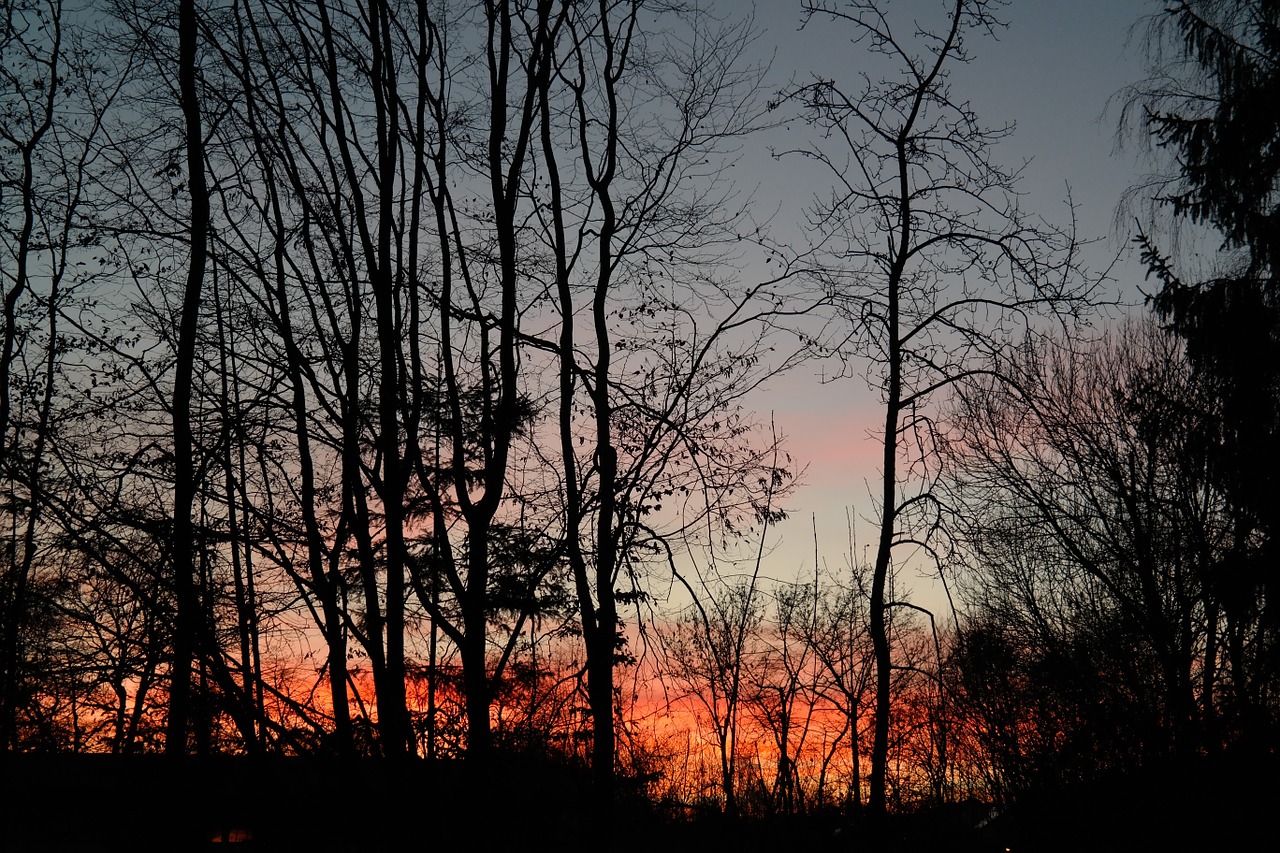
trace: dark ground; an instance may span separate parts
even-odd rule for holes
[[[1083,789],[1048,793],[1022,803],[979,828],[973,826],[989,810],[968,805],[894,818],[876,839],[861,825],[835,815],[738,822],[714,815],[678,822],[640,802],[623,803],[607,821],[598,820],[585,777],[571,770],[509,758],[481,776],[461,764],[411,763],[395,771],[380,761],[303,758],[254,759],[230,757],[175,762],[163,757],[59,756],[8,755],[0,758],[0,851],[174,851],[222,849],[222,840],[240,840],[239,849],[281,851],[475,850],[677,853],[681,851],[914,851],[1030,851],[1270,849],[1280,834],[1280,763],[1272,756],[1238,756],[1202,762],[1185,771],[1154,770]]]

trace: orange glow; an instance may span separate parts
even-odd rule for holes
[[[655,793],[669,802],[722,804],[729,771],[735,796],[752,801],[752,808],[771,809],[785,796],[809,806],[845,803],[868,778],[873,696],[865,694],[852,722],[839,694],[821,681],[825,677],[809,659],[786,694],[766,681],[751,687],[745,682],[731,720],[723,697],[698,692],[709,688],[680,687],[649,661],[617,672],[622,695],[619,770],[657,779]],[[558,753],[580,764],[590,761],[591,723],[576,638],[566,638],[538,653],[536,671],[527,657],[516,657],[494,693],[490,719],[495,742],[500,748]],[[903,797],[927,796],[939,773],[955,771],[938,767],[942,738],[951,766],[965,751],[962,723],[941,718],[935,685],[924,680],[896,687],[891,734],[895,779]],[[265,711],[275,726],[300,733],[296,741],[280,743],[289,752],[324,748],[317,725],[330,730],[333,718],[326,672],[310,665],[275,662],[266,671]],[[466,747],[466,722],[460,668],[447,656],[435,678],[435,753],[441,757],[462,756]],[[371,671],[356,658],[347,676],[359,750],[376,750],[377,696]],[[424,665],[411,666],[406,682],[407,701],[418,739],[417,754],[426,756],[431,679]],[[80,731],[99,733],[81,742],[82,751],[111,752],[113,718],[104,706],[92,712],[82,703],[78,707]],[[162,679],[146,696],[140,715],[149,739],[141,742],[141,752],[161,749],[166,697]],[[238,735],[229,717],[215,719],[214,745],[239,752]],[[214,841],[242,840],[237,827],[224,827]],[[124,706],[131,710],[137,701],[133,684]]]

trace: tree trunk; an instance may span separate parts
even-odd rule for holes
[[[406,701],[404,623],[406,551],[404,537],[404,515],[405,479],[401,460],[399,412],[402,386],[399,380],[399,331],[392,239],[395,229],[395,199],[399,105],[395,96],[394,65],[391,58],[389,12],[383,0],[371,0],[369,9],[375,110],[378,141],[378,227],[376,256],[370,270],[374,290],[379,358],[378,443],[382,465],[381,497],[384,523],[386,587],[385,599],[386,673],[378,695],[379,722],[386,755],[399,757],[414,752],[414,740]]]
[[[192,520],[195,490],[194,443],[190,415],[198,314],[207,258],[207,238],[210,218],[208,193],[204,169],[204,153],[200,107],[196,91],[197,26],[194,0],[181,0],[179,8],[179,82],[186,140],[187,179],[190,198],[190,260],[184,292],[175,363],[172,408],[174,451],[174,494],[171,550],[176,598],[176,607],[169,715],[166,730],[166,752],[171,755],[185,755],[191,712],[191,670],[195,655],[200,616],[193,576],[196,545]]]
[[[886,392],[882,466],[881,523],[869,605],[869,627],[876,667],[875,722],[874,726],[868,807],[871,819],[878,824],[882,823],[887,809],[886,779],[888,762],[888,741],[891,707],[891,650],[888,635],[886,589],[892,565],[892,553],[897,521],[897,467],[899,424],[902,395],[902,346],[899,327],[900,287],[912,239],[908,152],[901,138],[897,146],[899,189],[897,244],[887,283],[886,320],[888,371]]]

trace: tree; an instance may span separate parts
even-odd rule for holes
[[[990,372],[990,360],[1047,316],[1067,322],[1089,302],[1091,286],[1075,273],[1072,236],[1035,221],[1021,211],[1014,191],[1016,174],[1002,169],[992,160],[992,147],[1013,128],[987,129],[949,84],[949,70],[968,59],[969,40],[996,28],[994,4],[977,0],[954,0],[941,26],[901,29],[885,3],[806,4],[806,23],[827,19],[852,29],[852,42],[894,66],[887,76],[847,88],[833,80],[818,79],[790,93],[823,138],[793,151],[816,162],[835,180],[830,195],[816,199],[806,225],[829,259],[821,278],[839,308],[840,326],[830,350],[849,360],[864,359],[871,383],[882,392],[885,407],[877,544],[870,589],[869,628],[876,659],[876,708],[868,805],[874,819],[885,813],[893,657],[887,613],[901,604],[886,595],[897,554],[915,551],[939,560],[936,531],[939,505],[931,485],[937,469],[934,442],[938,426],[930,403],[943,391]]]
[[[1276,671],[1277,623],[1264,604],[1276,585],[1274,542],[1279,521],[1273,496],[1280,481],[1280,370],[1280,306],[1277,302],[1276,269],[1280,254],[1280,166],[1274,154],[1280,134],[1280,118],[1272,106],[1280,96],[1280,5],[1270,0],[1186,0],[1151,16],[1148,40],[1152,77],[1128,90],[1122,128],[1133,126],[1138,116],[1169,170],[1162,179],[1137,191],[1153,190],[1155,204],[1168,210],[1175,225],[1191,222],[1222,241],[1205,280],[1194,281],[1162,253],[1157,239],[1140,228],[1138,237],[1149,272],[1160,284],[1151,304],[1186,342],[1188,355],[1221,397],[1219,440],[1211,449],[1213,476],[1233,504],[1237,541],[1257,540],[1238,554],[1236,566],[1219,574],[1218,583],[1235,587],[1222,601],[1238,623],[1262,616],[1262,671]],[[1263,689],[1259,683],[1247,693],[1263,725]]]
[[[860,814],[863,804],[862,749],[867,697],[871,689],[874,669],[874,650],[869,646],[868,609],[870,567],[855,557],[850,541],[849,576],[830,576],[815,591],[819,611],[810,627],[806,627],[805,640],[824,675],[817,690],[840,711],[847,732],[850,774],[847,805],[852,814]]]
[[[176,595],[174,659],[171,668],[171,687],[166,752],[180,756],[187,751],[187,743],[192,662],[196,652],[199,619],[192,559],[196,543],[192,525],[196,479],[190,411],[198,318],[206,266],[210,216],[209,193],[205,177],[204,132],[197,86],[197,27],[196,12],[193,0],[183,0],[178,11],[179,56],[178,73],[184,128],[187,179],[190,202],[188,271],[182,303],[173,382],[172,413],[174,453],[174,486],[172,556]]]
[[[539,221],[553,271],[559,337],[540,344],[557,355],[562,540],[576,589],[586,654],[593,729],[593,766],[599,792],[609,799],[615,762],[615,665],[623,658],[620,607],[643,598],[641,564],[703,524],[723,531],[746,518],[767,526],[791,473],[778,463],[776,434],[769,442],[740,410],[744,396],[796,363],[795,353],[776,347],[781,318],[807,309],[784,293],[797,269],[743,285],[734,266],[745,234],[758,233],[726,176],[732,146],[760,121],[757,91],[763,70],[743,59],[755,35],[749,19],[724,23],[702,11],[673,5],[648,23],[649,6],[628,0],[579,5],[564,21],[562,55],[541,96],[541,179],[547,190]]]
[[[823,676],[812,660],[813,649],[805,639],[816,632],[819,615],[819,590],[815,584],[801,583],[779,584],[774,587],[770,629],[765,634],[760,652],[746,674],[748,686],[745,705],[760,729],[771,737],[776,754],[769,809],[786,815],[804,811],[805,792],[800,773],[798,760],[804,752],[813,720],[817,696],[817,683]]]
[[[277,471],[287,495],[290,471],[301,472],[291,514],[266,505],[254,510],[274,540],[270,552],[302,592],[322,604],[312,611],[325,635],[339,749],[348,749],[346,637],[353,636],[373,671],[383,752],[401,754],[415,747],[404,684],[409,666],[413,592],[435,638],[440,630],[460,649],[470,727],[468,749],[478,758],[488,750],[490,684],[498,682],[519,631],[507,637],[493,671],[490,595],[499,573],[489,552],[504,534],[512,473],[535,413],[520,376],[520,322],[534,295],[524,275],[521,207],[528,197],[528,156],[536,121],[534,81],[548,73],[553,4],[422,5],[414,9],[337,3],[318,6],[249,4],[220,20],[226,87],[209,91],[225,108],[214,155],[224,180],[224,263],[266,322],[253,328],[260,345],[280,353],[291,397],[278,414],[292,424],[285,456],[260,445],[253,453]],[[279,374],[268,363],[245,396],[260,399]],[[350,592],[362,601],[358,612],[343,605]]]
[[[967,693],[988,714],[988,737],[1017,739],[991,745],[992,760],[1004,764],[1002,784],[1012,789],[1090,774],[1164,757],[1185,758],[1215,747],[1238,723],[1231,720],[1230,688],[1252,679],[1228,654],[1229,637],[1235,630],[1217,576],[1240,548],[1228,503],[1212,478],[1213,423],[1217,415],[1213,394],[1195,376],[1178,341],[1149,320],[1132,322],[1107,339],[1082,346],[1058,338],[1023,347],[1008,369],[1013,385],[991,381],[963,389],[957,396],[953,453],[956,505],[972,563],[967,591],[972,622],[959,643]],[[1002,666],[1009,674],[988,680],[985,675]]]
[[[702,613],[693,605],[672,626],[661,633],[666,659],[665,672],[680,691],[677,697],[692,704],[701,725],[710,729],[718,761],[718,782],[725,812],[735,816],[738,812],[739,761],[744,751],[738,737],[744,689],[743,679],[748,640],[754,641],[763,615],[757,590],[744,584],[723,590],[711,597],[712,611]]]
[[[644,4],[235,2],[197,8],[121,0],[109,20],[122,93],[85,170],[96,206],[78,245],[110,286],[87,291],[78,305],[4,280],[20,316],[6,363],[25,369],[5,440],[7,475],[55,458],[60,487],[43,493],[49,563],[76,566],[39,582],[41,601],[13,600],[5,641],[28,612],[54,647],[78,650],[105,691],[89,713],[111,715],[114,743],[140,743],[119,715],[169,713],[169,749],[314,749],[436,753],[436,685],[446,694],[460,672],[472,756],[489,752],[493,701],[515,663],[533,667],[550,635],[571,645],[567,626],[546,626],[571,577],[582,631],[600,791],[609,794],[617,755],[618,691],[614,668],[627,659],[622,610],[645,608],[647,574],[686,546],[773,522],[792,473],[741,401],[799,356],[778,344],[794,271],[744,285],[739,272],[764,241],[725,176],[737,139],[757,124],[760,69],[742,61],[753,31],[673,3],[652,21]],[[80,400],[89,415],[39,452],[40,371],[65,383],[43,401]],[[94,642],[90,601],[130,627],[117,642]],[[75,680],[50,686],[48,696],[80,696]],[[105,674],[110,658],[126,646],[131,665]],[[427,711],[405,687],[424,676]],[[35,343],[33,316],[49,329],[47,350]],[[115,606],[124,589],[147,617]]]
[[[4,312],[0,335],[0,475],[6,485],[3,510],[6,534],[0,573],[0,750],[18,746],[20,697],[49,675],[27,667],[27,654],[39,654],[41,614],[56,608],[54,592],[63,588],[52,533],[58,528],[55,496],[74,487],[74,478],[61,460],[70,437],[92,421],[93,404],[68,391],[65,373],[74,359],[64,315],[80,292],[89,291],[98,273],[88,271],[84,258],[100,244],[93,223],[98,203],[92,194],[94,161],[104,118],[116,95],[112,64],[94,59],[81,30],[59,1],[8,4],[0,37],[0,140],[4,141],[0,161],[0,287]]]
[[[31,608],[28,595],[36,554],[37,510],[34,492],[41,463],[44,430],[37,430],[30,468],[20,462],[19,441],[24,431],[14,423],[14,395],[25,384],[14,369],[21,364],[19,345],[26,332],[22,309],[31,298],[34,261],[43,242],[36,226],[57,240],[59,212],[40,191],[39,155],[53,126],[66,56],[62,40],[62,11],[59,3],[47,7],[34,4],[6,8],[6,23],[0,42],[4,108],[0,116],[0,138],[4,142],[3,211],[3,327],[0,331],[0,463],[9,486],[6,513],[14,516],[10,531],[25,527],[24,535],[8,534],[0,570],[0,750],[15,744],[17,712],[25,669],[23,658],[25,624]],[[48,304],[56,304],[57,284],[65,272],[65,264],[58,264],[57,247],[52,245],[54,273]],[[27,481],[26,524],[22,526],[17,487],[19,479]],[[38,418],[47,425],[51,389],[47,386]],[[50,367],[55,347],[51,338],[47,346]],[[25,408],[19,399],[18,413]]]
[[[1280,254],[1280,214],[1274,200],[1280,169],[1270,151],[1280,131],[1280,119],[1270,107],[1280,89],[1280,6],[1272,0],[1184,0],[1150,16],[1147,42],[1152,78],[1129,89],[1123,128],[1133,124],[1135,110],[1158,148],[1174,153],[1175,171],[1157,183],[1157,203],[1167,205],[1174,217],[1210,227],[1222,237],[1222,249],[1243,249],[1245,266],[1239,278],[1261,285],[1272,279]]]

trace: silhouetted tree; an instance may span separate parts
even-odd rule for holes
[[[1067,319],[1087,305],[1092,288],[1075,274],[1072,236],[1030,219],[1019,208],[1014,173],[998,167],[991,149],[1012,127],[984,128],[966,100],[954,93],[948,80],[951,67],[968,59],[971,40],[996,28],[995,4],[982,0],[955,0],[937,27],[899,20],[887,3],[806,4],[807,24],[825,20],[850,29],[852,42],[891,64],[892,75],[847,86],[821,78],[791,93],[823,138],[795,150],[825,167],[834,182],[831,193],[816,200],[806,226],[827,254],[823,282],[838,306],[841,323],[830,346],[840,357],[870,365],[859,369],[883,395],[884,417],[877,545],[870,586],[868,623],[876,661],[875,717],[868,806],[874,818],[886,812],[893,660],[888,612],[899,605],[886,594],[897,554],[916,552],[937,560],[938,503],[931,487],[936,471],[934,399],[939,393],[989,372],[990,356],[1012,346],[1044,316]]]
[[[194,0],[181,0],[177,25],[179,38],[178,77],[184,128],[187,183],[190,202],[188,271],[181,305],[171,405],[174,453],[174,487],[172,556],[176,597],[174,659],[171,668],[171,683],[166,752],[179,755],[187,751],[192,666],[196,653],[199,619],[194,560],[197,541],[192,528],[192,515],[195,508],[196,473],[190,412],[198,319],[207,261],[210,218],[209,194],[205,177],[204,132],[197,86],[197,24]]]
[[[505,529],[517,444],[527,438],[535,413],[519,381],[520,320],[534,296],[524,276],[520,210],[528,196],[528,152],[536,124],[534,80],[548,71],[547,32],[558,12],[547,2],[534,7],[503,3],[398,8],[337,3],[317,6],[244,4],[234,17],[220,18],[226,77],[234,86],[210,91],[226,107],[212,156],[225,172],[223,250],[228,266],[265,320],[249,324],[256,345],[277,352],[290,390],[286,406],[265,395],[265,409],[291,424],[287,454],[269,440],[254,450],[289,497],[285,507],[260,506],[254,515],[267,521],[271,557],[319,607],[311,610],[325,635],[339,750],[348,740],[347,636],[353,637],[373,672],[384,752],[402,754],[414,744],[404,687],[414,619],[425,611],[433,639],[443,632],[461,653],[472,732],[468,746],[478,757],[487,750],[489,682],[501,676],[493,668],[489,597],[496,575],[489,540]],[[266,360],[246,392],[249,397],[280,380],[280,370]],[[513,641],[504,637],[496,665],[503,666]],[[288,480],[295,466],[300,475],[296,495]],[[420,611],[408,610],[413,591]],[[487,71],[470,61],[483,56]]]
[[[67,60],[63,43],[61,4],[15,4],[5,9],[5,26],[0,35],[0,83],[5,106],[0,114],[0,138],[4,142],[3,174],[0,272],[3,324],[0,333],[0,475],[8,488],[3,512],[9,519],[0,566],[0,750],[15,746],[18,709],[28,676],[25,645],[28,617],[36,615],[29,596],[36,559],[37,499],[51,399],[55,347],[57,288],[67,269],[63,257],[69,228],[59,222],[74,214],[60,203],[59,192],[42,192],[44,151],[57,151],[51,159],[56,163],[63,151],[47,144],[62,97],[61,86]],[[54,263],[47,300],[50,338],[46,344],[46,381],[43,395],[32,395],[30,415],[20,390],[40,385],[37,373],[24,377],[16,370],[25,360],[19,346],[29,329],[34,273],[44,245]],[[29,455],[24,439],[34,444]],[[18,424],[28,420],[29,431]],[[46,176],[56,186],[58,177]]]
[[[1005,786],[1027,785],[1034,774],[1071,776],[1167,756],[1195,754],[1219,741],[1223,693],[1251,674],[1235,671],[1225,651],[1230,630],[1217,577],[1240,547],[1225,497],[1212,478],[1211,449],[1216,408],[1212,394],[1196,379],[1178,341],[1149,322],[1135,322],[1100,343],[1047,340],[1024,348],[1007,370],[1014,384],[992,381],[959,392],[954,449],[957,505],[973,565],[970,586],[973,629],[961,636],[960,650],[967,694],[989,709],[992,759],[1007,764]],[[1009,674],[980,684],[1007,657]]]
[[[56,535],[66,505],[55,507],[59,495],[74,491],[77,479],[62,454],[94,418],[95,404],[87,394],[73,393],[67,375],[81,354],[64,315],[97,276],[101,266],[85,263],[100,245],[94,222],[100,203],[91,190],[95,182],[92,166],[101,137],[103,116],[115,96],[114,64],[94,58],[85,46],[86,35],[59,1],[7,4],[0,36],[0,177],[0,293],[3,299],[0,354],[0,481],[4,481],[4,542],[0,573],[0,750],[19,746],[18,706],[34,707],[21,696],[32,696],[52,674],[28,667],[28,655],[40,655],[41,631],[57,608],[57,593],[65,590]],[[108,386],[108,375],[94,370],[82,379]]]
[[[742,397],[794,363],[794,355],[773,348],[779,317],[803,308],[782,297],[790,272],[743,287],[732,269],[741,232],[751,230],[745,207],[726,178],[730,146],[759,122],[756,94],[762,71],[743,59],[754,35],[749,19],[726,23],[674,5],[652,19],[644,3],[626,1],[579,5],[563,22],[563,55],[541,98],[541,162],[547,194],[540,218],[553,267],[560,334],[544,344],[558,356],[559,434],[564,544],[579,601],[593,723],[593,762],[598,788],[608,797],[615,764],[616,688],[614,670],[625,642],[619,608],[644,596],[640,568],[652,554],[707,521],[720,529],[757,516],[764,493],[777,491],[790,473],[766,463],[773,448],[739,410]],[[589,324],[576,319],[589,310]]]
[[[844,722],[849,756],[848,807],[852,814],[860,813],[863,805],[863,732],[869,728],[867,713],[874,675],[874,651],[871,646],[867,619],[870,567],[849,553],[848,575],[824,574],[818,586],[818,612],[810,628],[805,628],[805,640],[823,673],[817,691],[839,709]],[[839,742],[833,742],[832,749],[838,748]]]
[[[1176,252],[1172,261],[1159,248],[1161,238],[1140,230],[1137,238],[1150,274],[1160,284],[1151,304],[1186,342],[1188,354],[1221,400],[1216,441],[1210,445],[1212,478],[1234,506],[1235,539],[1241,544],[1229,568],[1225,566],[1215,576],[1234,635],[1247,623],[1261,630],[1255,641],[1229,639],[1244,677],[1244,655],[1252,655],[1255,679],[1238,684],[1240,702],[1258,716],[1259,725],[1274,714],[1263,709],[1276,686],[1279,623],[1264,602],[1276,591],[1276,534],[1280,521],[1274,496],[1280,478],[1280,304],[1277,300],[1276,270],[1280,257],[1280,165],[1274,153],[1280,141],[1280,118],[1274,105],[1280,97],[1280,4],[1270,0],[1189,0],[1172,5],[1150,17],[1147,45],[1152,77],[1128,90],[1122,129],[1139,122],[1156,146],[1157,160],[1169,170],[1158,180],[1133,192],[1152,193],[1154,203],[1171,214],[1173,227],[1191,222],[1222,242],[1204,280],[1193,280],[1202,271],[1186,272]]]
[[[666,656],[666,671],[679,691],[676,697],[693,705],[696,720],[709,729],[718,759],[718,783],[725,813],[736,816],[739,811],[741,764],[749,755],[742,736],[748,657],[755,654],[764,613],[763,593],[753,581],[703,591],[706,601],[692,604],[673,625],[661,632]]]

